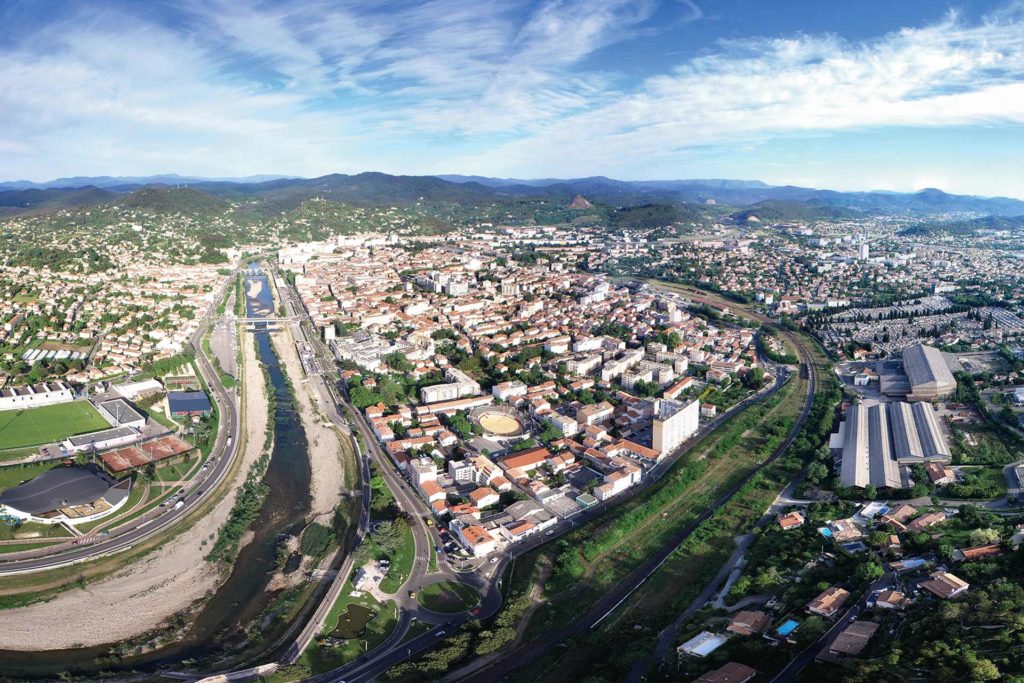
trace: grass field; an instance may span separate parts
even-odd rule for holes
[[[479,594],[471,587],[462,583],[451,581],[447,581],[429,585],[423,588],[417,597],[418,602],[423,606],[432,611],[442,613],[457,613],[470,609],[479,603]]]
[[[71,537],[71,533],[61,525],[50,525],[32,522],[26,522],[16,527],[12,527],[5,525],[0,526],[0,540],[19,540],[30,541],[36,539],[63,538],[67,538]]]
[[[73,402],[35,408],[5,411],[0,412],[0,449],[13,449],[56,442],[71,436],[109,428],[109,423],[103,419],[91,404],[86,401]]]
[[[393,600],[380,604],[365,592],[353,597],[354,588],[347,582],[345,587],[326,618],[321,634],[328,635],[337,627],[341,617],[351,605],[358,605],[373,610],[378,615],[366,625],[366,631],[363,636],[333,647],[322,642],[318,639],[314,640],[303,654],[300,661],[312,673],[321,673],[353,660],[383,642],[396,629],[398,618],[397,607]]]

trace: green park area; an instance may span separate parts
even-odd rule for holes
[[[109,425],[89,402],[85,401],[72,402],[27,409],[0,411],[0,449],[13,449],[56,442],[71,436],[92,432],[109,427]]]
[[[329,612],[320,635],[311,643],[299,661],[312,674],[328,671],[356,658],[380,644],[394,631],[398,620],[397,608],[393,600],[380,604],[368,593],[355,591],[349,581]]]
[[[479,594],[471,587],[462,583],[451,581],[446,581],[425,586],[419,593],[417,599],[422,606],[432,611],[442,613],[456,613],[465,611],[474,607],[479,603]]]

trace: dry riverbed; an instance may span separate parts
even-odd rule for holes
[[[296,406],[308,441],[312,488],[311,516],[319,522],[330,525],[332,516],[345,484],[341,437],[327,417],[319,395],[310,382],[303,381],[304,375],[291,331],[283,330],[272,334],[272,340],[279,359],[291,381],[295,390]]]
[[[221,568],[203,560],[213,540],[232,509],[238,487],[244,480],[250,464],[259,457],[265,440],[268,410],[264,381],[251,336],[243,335],[240,341],[245,355],[243,388],[246,396],[245,422],[247,437],[243,463],[229,492],[206,517],[154,553],[100,581],[63,593],[51,601],[14,609],[0,610],[0,649],[36,651],[98,645],[127,640],[154,630],[172,615],[188,608],[214,591],[226,575]]]

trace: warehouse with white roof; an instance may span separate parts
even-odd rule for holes
[[[905,488],[910,484],[901,468],[932,461],[947,462],[951,461],[951,453],[945,437],[930,405],[926,403],[883,402],[874,400],[867,400],[850,408],[842,428],[840,478],[841,484],[846,487]]]

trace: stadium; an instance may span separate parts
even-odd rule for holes
[[[96,466],[57,466],[28,481],[0,493],[0,514],[8,519],[15,518],[22,522],[29,521],[47,524],[77,524],[95,520],[108,515],[120,509],[128,499],[130,491],[130,481],[116,482]]]
[[[529,434],[525,424],[520,414],[515,408],[508,406],[487,405],[473,409],[469,414],[470,421],[482,429],[486,438],[497,441],[527,438]]]

